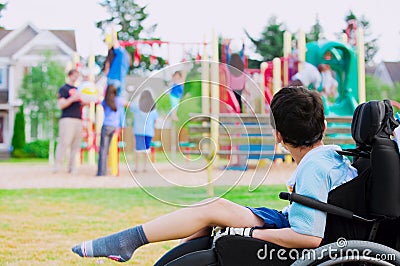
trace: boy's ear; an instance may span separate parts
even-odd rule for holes
[[[276,142],[277,143],[281,143],[283,140],[282,136],[281,136],[280,132],[279,132],[276,130],[274,130],[274,134]]]
[[[323,135],[325,135],[327,128],[327,121],[325,118],[324,123],[324,130]]]

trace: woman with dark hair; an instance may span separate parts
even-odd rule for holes
[[[245,90],[246,80],[246,76],[244,72],[244,64],[239,54],[235,53],[230,56],[229,67],[229,74],[227,78],[227,85],[229,89],[233,90],[233,91],[238,102],[240,107],[240,112],[242,113],[243,112],[242,103],[242,93],[244,88]]]
[[[158,117],[158,113],[155,107],[155,102],[150,91],[145,89],[141,94],[139,100],[139,105],[131,105],[131,110],[134,115],[134,122],[133,133],[135,137],[135,159],[136,163],[135,167],[135,171],[139,171],[139,163],[141,154],[143,154],[143,171],[146,171],[146,161],[147,163],[146,155],[150,150],[150,145],[153,137],[155,133],[155,122]]]
[[[103,176],[107,175],[107,159],[110,145],[112,137],[115,133],[119,133],[120,128],[124,127],[123,115],[124,113],[124,104],[121,98],[117,96],[117,88],[113,85],[108,85],[106,91],[105,97],[102,104],[104,111],[104,118],[103,125],[101,131],[101,137],[99,155],[97,176]]]

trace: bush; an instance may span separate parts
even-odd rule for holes
[[[25,149],[14,149],[12,152],[12,157],[17,158],[30,158],[31,156],[27,153],[23,150]]]
[[[14,122],[14,127],[13,131],[12,142],[11,144],[13,149],[12,154],[13,156],[17,158],[22,158],[18,156],[23,156],[21,153],[26,143],[25,140],[25,122],[24,115],[23,106],[20,106],[20,111],[16,114]]]
[[[49,156],[49,140],[37,140],[26,144],[23,150],[29,157],[34,158],[48,158]]]

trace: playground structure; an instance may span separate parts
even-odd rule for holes
[[[263,94],[258,101],[260,108],[251,115],[257,117],[256,121],[246,122],[246,114],[240,114],[231,91],[227,89],[225,83],[227,73],[224,69],[213,64],[208,65],[204,63],[202,67],[202,73],[203,77],[202,90],[203,101],[202,106],[202,114],[210,119],[200,119],[202,124],[189,125],[189,133],[192,141],[198,144],[199,151],[184,151],[184,153],[203,154],[210,162],[208,169],[208,176],[209,184],[212,184],[212,170],[218,163],[218,156],[246,156],[245,160],[249,159],[274,158],[286,156],[280,151],[275,149],[272,133],[269,123],[269,105],[273,94],[283,86],[288,85],[291,77],[296,71],[288,66],[293,66],[292,46],[292,36],[287,31],[284,35],[284,57],[276,58],[272,61],[262,63],[260,70],[245,70],[247,74],[260,73],[261,79],[259,85]],[[297,71],[301,69],[301,62],[308,62],[316,66],[320,64],[328,64],[336,74],[338,85],[338,97],[329,105],[327,99],[323,96],[328,124],[327,134],[324,140],[327,144],[332,143],[347,147],[354,145],[350,133],[351,117],[357,105],[365,101],[365,76],[363,30],[357,28],[357,35],[356,48],[343,42],[325,40],[306,44],[304,32],[299,31],[297,43],[298,61]],[[212,61],[218,61],[218,42],[214,35],[212,46]],[[200,138],[210,138],[213,144],[205,147],[200,147]],[[229,108],[221,108],[222,104],[216,101],[204,102],[208,97],[212,99],[218,99]],[[200,117],[200,114],[192,114],[193,119]],[[209,187],[209,194],[212,195],[213,187]],[[224,135],[229,136],[229,141],[225,141]],[[285,158],[291,161],[290,157]]]
[[[348,137],[349,131],[343,129],[351,124],[349,119],[358,103],[365,101],[365,81],[362,30],[358,29],[357,36],[356,48],[342,42],[333,41],[322,41],[305,44],[305,34],[299,31],[297,38],[297,50],[299,65],[293,64],[292,47],[292,35],[285,31],[284,38],[284,56],[271,61],[262,63],[260,69],[244,69],[247,76],[260,75],[256,86],[260,88],[261,93],[249,108],[254,115],[265,121],[269,114],[269,105],[273,94],[283,86],[287,85],[296,70],[301,69],[301,62],[305,61],[314,65],[327,64],[335,71],[338,83],[338,96],[331,105],[324,99],[326,113],[328,117],[342,117],[341,122],[329,122],[328,127],[339,127],[338,130],[327,130],[333,134],[329,136],[333,143],[339,143]],[[220,64],[210,64],[208,53],[211,49],[211,62],[226,62],[225,55],[219,56],[219,51],[225,51],[225,47],[220,45],[214,35],[212,42],[188,43],[197,46],[197,54],[195,60],[201,64],[201,113],[212,118],[209,122],[202,121],[202,126],[209,130],[202,129],[202,134],[212,139],[215,144],[208,154],[222,156],[236,156],[237,160],[246,155],[246,159],[264,159],[285,158],[284,154],[275,149],[271,133],[266,133],[265,128],[257,131],[251,128],[264,125],[253,121],[248,124],[244,123],[246,115],[239,114],[238,103],[232,91],[226,88],[227,68]],[[102,119],[102,112],[100,104],[95,106],[89,105],[87,123],[83,148],[88,152],[89,163],[94,165],[94,154],[97,150],[101,125],[98,124]],[[236,126],[243,129],[246,134],[236,130],[232,136],[235,140],[242,138],[249,140],[223,145],[217,140],[221,134],[220,118],[228,116],[223,113],[230,113],[229,123],[222,126],[229,128]],[[135,60],[140,59],[139,45],[159,46],[168,46],[172,44],[182,45],[183,48],[186,43],[176,43],[157,40],[140,40],[132,42],[121,42],[121,46],[135,46]],[[125,146],[122,141],[115,139],[110,149],[110,162],[112,175],[118,175],[118,151]],[[181,147],[186,154],[199,152],[193,150],[198,143],[184,141]],[[154,150],[161,145],[152,145],[152,159],[154,160]],[[208,99],[219,99],[216,103]],[[200,55],[201,46],[204,54]],[[213,160],[214,167],[218,160]],[[292,158],[286,157],[289,162]],[[262,141],[268,138],[268,142]],[[246,56],[244,61],[247,62]]]

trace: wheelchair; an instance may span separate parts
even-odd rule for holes
[[[269,242],[237,235],[228,235],[221,237],[214,241],[212,237],[204,237],[195,239],[179,245],[171,250],[158,260],[155,265],[178,266],[184,265],[195,266],[249,265],[253,266],[262,265],[394,265],[400,265],[400,159],[398,145],[391,139],[392,131],[400,124],[393,116],[393,110],[389,100],[382,101],[372,101],[359,105],[354,112],[351,128],[352,136],[356,144],[356,148],[337,152],[343,155],[353,157],[353,165],[358,171],[358,176],[352,180],[332,190],[329,194],[327,204],[295,193],[280,192],[280,198],[292,202],[296,202],[327,213],[327,218],[324,236],[323,240],[319,248],[309,250],[284,248]]]

